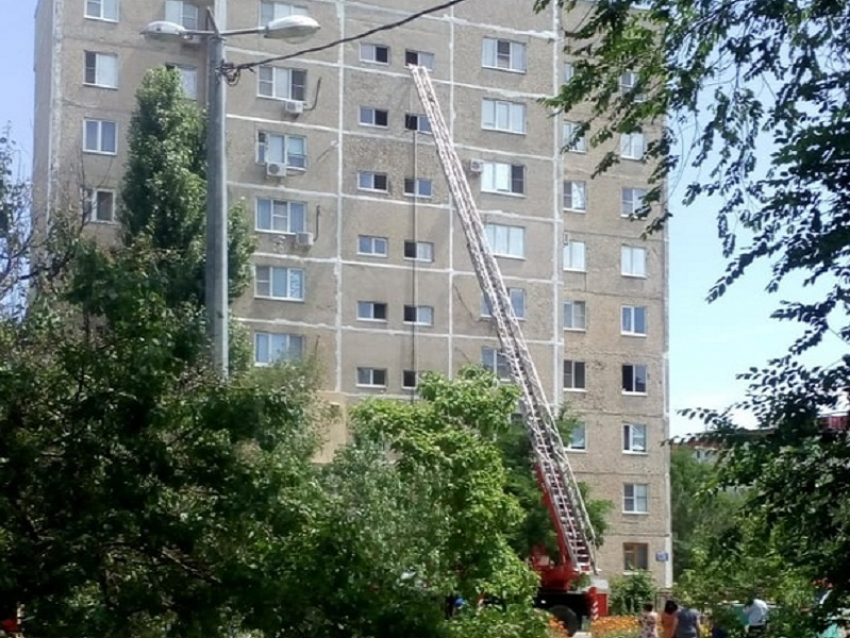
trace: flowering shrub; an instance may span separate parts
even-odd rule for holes
[[[639,621],[637,617],[633,616],[606,616],[598,619],[592,622],[590,628],[590,632],[593,638],[636,638],[639,634]]]

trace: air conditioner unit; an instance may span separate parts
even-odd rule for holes
[[[314,237],[313,233],[307,232],[300,232],[295,234],[295,242],[297,246],[307,246],[305,247],[313,246],[314,242]]]
[[[469,162],[469,171],[472,173],[479,174],[483,172],[484,168],[484,161],[480,159],[471,159]]]
[[[286,114],[293,115],[301,115],[304,111],[304,104],[302,101],[294,100],[284,100],[284,110]]]
[[[266,162],[266,175],[274,177],[284,177],[287,172],[287,168],[284,163],[274,162]]]

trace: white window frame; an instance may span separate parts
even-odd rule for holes
[[[387,388],[387,369],[383,368],[364,367],[358,366],[356,369],[356,383],[357,387],[377,388]],[[375,377],[382,374],[383,380],[378,379],[377,382]]]
[[[403,308],[403,323],[407,325],[426,326],[434,326],[434,306],[422,305],[405,304]],[[408,309],[412,309],[415,318],[412,321],[407,319]]]
[[[569,300],[564,302],[563,308],[564,314],[564,330],[575,332],[586,332],[587,328],[587,311],[586,302],[582,300]]]
[[[287,67],[281,67],[270,65],[260,65],[257,71],[257,98],[284,101],[306,102],[308,73],[306,69]],[[297,84],[296,79],[304,80]]]
[[[563,376],[563,391],[568,392],[586,392],[587,388],[587,365],[585,361],[574,360],[570,359],[565,359],[562,366]],[[578,377],[580,376],[583,382],[581,386],[577,386]],[[567,387],[567,378],[572,379],[572,385]],[[566,374],[568,366],[570,370],[570,375]],[[581,370],[580,375],[577,374],[577,370]]]
[[[357,310],[356,315],[358,321],[364,321],[382,323],[387,323],[388,319],[388,305],[386,302],[374,301],[357,301]],[[383,312],[376,312],[381,308]],[[385,315],[383,317],[377,316],[381,314]]]
[[[623,574],[632,574],[641,571],[645,571],[650,568],[649,557],[649,543],[645,542],[629,541],[623,543]],[[627,559],[627,548],[632,551],[629,552],[634,555],[635,560],[630,563]],[[645,558],[645,561],[636,560],[641,557]]]
[[[494,374],[501,380],[510,380],[510,368],[508,361],[501,349],[484,346],[481,350],[481,366]]]
[[[306,295],[306,278],[304,269],[290,267],[259,264],[254,268],[254,298],[281,301],[304,302]],[[274,296],[274,281],[275,275],[282,276],[286,278],[286,294],[282,296]],[[293,283],[294,279],[300,279],[300,296],[295,295]],[[261,282],[267,282],[268,288],[268,294],[261,294],[260,290]]]
[[[410,49],[405,49],[405,61],[406,65],[413,65],[422,66],[433,71],[435,62],[435,55],[434,53]],[[416,56],[416,62],[410,62],[409,60],[412,56]]]
[[[627,71],[620,75],[619,83],[621,95],[626,95],[636,87],[639,77],[638,73],[631,71]],[[634,102],[639,103],[646,101],[646,96],[642,93],[636,93],[634,97]]]
[[[434,243],[432,242],[409,240],[405,240],[405,245],[403,246],[404,260],[423,262],[426,263],[433,263],[434,259]],[[416,255],[412,257],[406,255],[407,251],[406,249],[408,244],[413,244],[414,246]],[[421,253],[428,253],[429,257],[423,257]]]
[[[272,162],[283,163],[288,170],[304,171],[307,167],[307,138],[304,136],[273,133],[266,131],[259,131],[257,137],[257,163],[264,164]],[[269,144],[279,139],[282,157],[269,158]],[[296,144],[300,145],[302,153],[295,153],[289,148]]]
[[[85,4],[84,17],[88,19],[110,22],[119,22],[119,0],[84,0]],[[97,15],[90,12],[90,8],[95,5],[99,8]],[[110,12],[105,9],[112,7],[112,16],[108,15]]]
[[[254,365],[260,367],[272,366],[279,362],[291,362],[299,360],[303,357],[305,342],[304,336],[295,334],[254,331]],[[276,345],[274,341],[283,342]]]
[[[117,154],[118,144],[118,122],[111,120],[103,120],[91,118],[84,118],[83,123],[83,148],[84,152],[94,154],[109,155],[113,156]],[[113,137],[115,148],[111,150],[102,150],[104,138],[103,131],[105,125],[111,125],[113,129]],[[96,148],[90,148],[88,145],[88,138],[87,131],[89,123],[97,123]]]
[[[118,75],[119,59],[117,54],[104,52],[86,50],[84,53],[84,80],[83,84],[90,87],[112,89],[118,89]],[[90,68],[94,74],[93,81],[89,81],[89,72]],[[89,64],[91,55],[92,65]]]
[[[527,47],[525,43],[509,40],[484,37],[482,41],[482,67],[484,68],[523,74],[527,72]],[[505,53],[503,45],[508,45]]]
[[[273,0],[261,0],[259,10],[259,15],[258,26],[264,27],[271,21],[294,15],[308,15],[308,11],[306,7]]]
[[[639,209],[643,207],[643,200],[646,195],[646,189],[631,187],[623,187],[621,190],[621,217],[628,218],[632,218]]]
[[[255,231],[265,233],[292,235],[297,233],[306,232],[307,224],[307,203],[289,200],[276,200],[271,198],[257,197],[255,201]],[[261,218],[261,210],[264,206],[268,206],[269,227],[263,227],[260,222]],[[276,221],[283,221],[283,228],[277,228]],[[300,224],[296,222],[300,216]]]
[[[405,113],[405,129],[419,132],[423,134],[432,134],[432,129],[428,118],[426,114]],[[417,122],[415,127],[408,126],[413,121]]]
[[[184,96],[188,99],[198,100],[198,83],[199,79],[197,67],[171,63],[166,63],[166,68],[176,71],[179,75]]]
[[[562,83],[565,84],[569,83],[573,78],[575,74],[575,69],[574,65],[570,62],[564,62],[562,68]]]
[[[621,134],[620,139],[620,158],[638,161],[643,159],[646,152],[646,141],[645,134],[641,132],[626,134]]]
[[[388,45],[373,43],[361,43],[359,49],[360,61],[366,63],[387,66],[391,63],[391,51]],[[385,49],[387,60],[383,61],[378,60],[377,51],[380,49]]]
[[[423,199],[430,199],[433,195],[433,180],[425,178],[404,178],[404,196],[413,197]],[[413,186],[413,190],[409,190],[409,186]]]
[[[499,162],[485,161],[481,176],[481,192],[501,195],[524,196],[526,191],[526,167],[522,165]],[[521,173],[521,178],[516,177],[517,170]],[[521,190],[514,190],[518,182]]]
[[[646,396],[648,393],[649,380],[648,379],[648,367],[644,364],[623,364],[621,376],[621,392],[623,395]],[[643,379],[645,387],[643,391],[637,390],[639,385],[638,381],[640,376],[638,373],[642,368],[643,372]],[[626,388],[626,380],[627,368],[631,368],[630,379],[631,390]]]
[[[649,514],[649,485],[640,483],[625,483],[623,487],[623,514]]]
[[[646,337],[648,332],[647,306],[622,305],[621,308],[621,334],[627,336],[633,336]],[[637,317],[640,312],[643,316],[643,332],[637,331]]]
[[[374,171],[357,171],[357,186],[358,190],[369,192],[374,192],[385,193],[389,192],[389,176],[385,173]],[[379,188],[374,185],[378,177],[383,177],[385,185],[385,188]],[[371,179],[372,186],[363,186],[363,180],[367,178]]]
[[[524,135],[527,129],[526,114],[527,109],[525,103],[487,98],[483,98],[481,106],[481,128],[486,130]]]
[[[579,452],[583,453],[587,451],[587,428],[585,422],[576,422],[570,432],[569,440],[564,443],[566,443],[565,450],[572,452]]]
[[[359,107],[358,122],[362,126],[386,129],[389,125],[389,113],[387,109],[381,109],[374,107],[363,106]],[[379,114],[382,114],[385,123],[382,124],[378,122]]]
[[[85,212],[85,217],[87,222],[101,224],[115,223],[115,216],[116,192],[110,189],[94,188],[84,188],[83,193]],[[110,207],[111,207],[109,219],[99,219],[100,202],[99,199],[100,194],[107,195],[111,198]]]
[[[495,256],[516,259],[525,259],[525,227],[491,223],[485,224],[485,234],[492,252]]]
[[[526,290],[523,288],[508,287],[507,291],[510,298],[512,308],[517,319],[520,320],[525,320],[526,316],[527,301],[526,296]],[[482,293],[480,314],[481,318],[492,318],[492,313],[490,305],[485,294]]]
[[[621,248],[621,275],[625,277],[640,278],[647,278],[647,251],[645,247],[623,245]]]
[[[563,245],[563,270],[573,272],[586,272],[587,263],[586,260],[586,242],[579,240],[570,239]]]
[[[384,258],[388,257],[389,241],[387,237],[367,235],[358,235],[357,240],[357,254],[359,255]],[[368,252],[363,250],[364,241],[368,242],[371,248]],[[378,249],[381,244],[383,245],[383,250]]]
[[[647,428],[646,424],[628,423],[623,423],[623,452],[628,454],[643,455],[648,454],[648,441]]]
[[[578,123],[569,121],[564,121],[563,126],[563,140],[564,148],[569,152],[585,154],[588,149],[586,134],[583,134],[571,144],[571,139],[575,132],[580,126]]]
[[[199,5],[183,0],[166,0],[165,7],[165,17],[166,21],[174,22],[181,25],[185,28],[191,30],[199,30],[201,26],[201,10]]]
[[[586,213],[587,209],[587,185],[586,181],[566,180],[563,183],[563,209],[567,211],[581,213]],[[569,203],[567,202],[569,192]]]

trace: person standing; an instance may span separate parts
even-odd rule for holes
[[[752,597],[743,611],[747,617],[747,631],[748,635],[761,635],[765,633],[769,609],[766,602],[756,597]]]
[[[675,638],[701,638],[700,613],[694,609],[686,607],[680,607],[676,613],[676,619]]]
[[[662,629],[662,638],[675,638],[676,624],[677,622],[676,613],[678,609],[678,605],[672,600],[665,601],[664,609],[660,618],[660,622]]]
[[[651,603],[647,603],[643,605],[643,611],[640,618],[640,638],[658,638],[658,614],[654,610],[654,605]]]

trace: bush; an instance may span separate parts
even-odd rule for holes
[[[610,610],[613,615],[621,615],[638,614],[641,610],[643,604],[654,601],[657,594],[657,589],[651,575],[645,571],[640,571],[615,581],[611,583]]]

